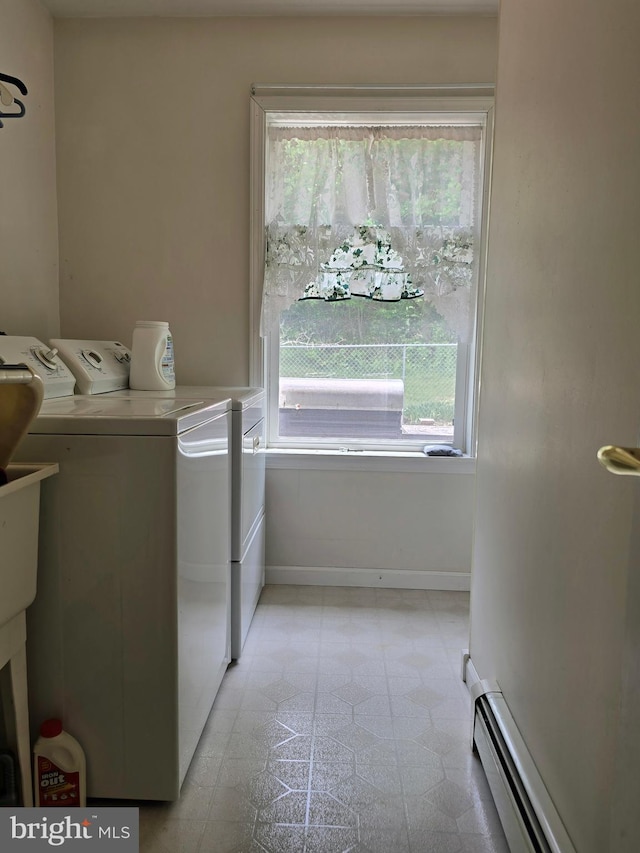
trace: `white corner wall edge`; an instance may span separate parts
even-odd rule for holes
[[[480,678],[467,650],[462,651],[462,677],[466,684],[473,702],[483,695],[488,699],[491,710],[519,779],[527,795],[551,853],[577,853],[558,812],[511,713],[497,682],[484,680]],[[522,850],[531,850],[523,840]],[[475,715],[475,704],[472,716],[472,728]],[[497,793],[491,789],[495,799]]]
[[[311,585],[320,586],[341,586],[400,589],[470,591],[470,572],[373,569],[363,568],[287,566],[268,565],[266,569],[266,583],[271,584]]]

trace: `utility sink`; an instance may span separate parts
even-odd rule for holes
[[[0,487],[0,628],[28,607],[35,598],[37,586],[37,568],[40,484],[42,480],[58,473],[58,466],[54,463],[8,465],[6,471],[8,482]]]

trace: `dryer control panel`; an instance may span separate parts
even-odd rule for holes
[[[104,393],[128,388],[131,356],[130,350],[118,341],[100,341],[57,339],[51,339],[50,343],[57,351],[74,376],[77,384],[76,393],[88,395]]]
[[[73,374],[66,366],[59,356],[57,349],[48,345],[33,337],[21,336],[10,336],[0,335],[0,364],[16,364],[23,363],[29,366],[42,380],[44,384],[44,399],[68,396],[74,394],[75,379]]]

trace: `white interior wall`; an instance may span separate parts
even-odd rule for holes
[[[346,83],[405,83],[490,82],[494,79],[496,26],[495,18],[260,18],[55,20],[56,107],[61,251],[60,299],[62,332],[65,337],[116,338],[129,343],[136,319],[169,319],[175,341],[177,382],[197,384],[245,384],[249,373],[249,95],[253,82]]]
[[[354,468],[325,471],[300,465],[295,469],[269,469],[267,481],[268,530],[267,547],[268,577],[279,582],[383,586],[387,587],[468,589],[472,544],[473,490],[475,478],[472,465],[466,466],[464,473],[452,473],[467,460],[434,460],[433,470],[414,473],[395,471],[370,471]]]
[[[628,808],[626,828],[610,843],[609,816],[613,791],[633,488],[628,478],[610,476],[596,461],[596,451],[604,444],[636,445],[640,423],[638,384],[640,295],[638,287],[636,237],[640,213],[638,154],[640,54],[637,47],[640,7],[625,0],[586,4],[579,0],[543,0],[526,4],[505,0],[501,4],[493,181],[480,409],[475,544],[472,577],[471,657],[481,678],[496,679],[579,853],[639,849],[637,767],[622,780],[635,794],[635,815]]]
[[[58,267],[58,243],[54,127],[53,54],[53,30],[51,18],[37,0],[0,0],[0,72],[22,80],[29,93],[23,97],[13,85],[8,89],[25,104],[26,114],[22,118],[4,119],[0,134],[2,157],[2,174],[0,188],[0,255],[2,262],[0,277],[0,330],[13,335],[30,335],[44,340],[59,334]],[[10,112],[16,109],[12,106],[1,107],[2,111]]]
[[[55,24],[56,103],[61,250],[61,323],[64,337],[117,338],[128,344],[136,318],[169,320],[174,338],[178,382],[197,384],[246,384],[249,373],[249,97],[251,82],[397,84],[493,82],[495,69],[496,21],[493,17],[331,18],[57,20]],[[268,470],[267,560],[281,567],[359,567],[468,573],[470,568],[473,478],[400,474]],[[318,516],[318,487],[327,516],[350,517],[348,533],[328,535],[303,523]],[[378,522],[357,507],[373,505],[378,495]],[[415,518],[417,505],[430,507]]]

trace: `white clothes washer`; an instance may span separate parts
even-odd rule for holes
[[[230,386],[179,386],[169,391],[141,391],[131,390],[114,392],[107,397],[177,399],[192,399],[214,401],[224,397],[231,398],[232,418],[231,456],[232,460],[231,569],[231,656],[235,660],[240,657],[265,580],[265,393],[263,388]]]
[[[176,800],[230,657],[230,535],[231,483],[230,445],[231,399],[220,396],[216,402],[199,399],[123,399],[104,394],[97,396],[74,396],[45,401],[15,459],[57,461],[61,472],[43,493],[37,598],[27,614],[30,715],[34,728],[48,717],[60,717],[85,749],[87,760],[87,794],[99,798]]]

